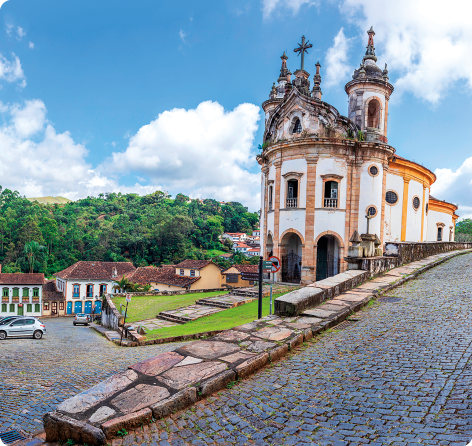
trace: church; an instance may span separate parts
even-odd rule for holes
[[[304,55],[311,46],[302,36],[302,42],[295,50],[301,57],[301,67],[292,74],[287,66],[287,57],[284,51],[279,78],[273,85],[268,99],[262,105],[265,115],[265,130],[261,154],[257,158],[262,170],[261,205],[261,247],[265,258],[275,254],[281,261],[281,270],[276,276],[276,281],[309,284],[347,270],[346,258],[349,241],[355,232],[376,235],[382,250],[386,242],[397,241],[421,242],[428,241],[453,241],[457,206],[430,196],[430,189],[436,178],[434,173],[421,165],[397,155],[394,147],[389,145],[387,136],[389,99],[395,88],[389,81],[387,65],[382,70],[376,63],[374,40],[375,31],[371,28],[368,32],[367,50],[358,69],[354,70],[352,78],[344,87],[349,101],[347,117],[340,114],[335,107],[322,100],[320,64],[316,64],[313,85],[310,91],[310,75],[304,68]]]

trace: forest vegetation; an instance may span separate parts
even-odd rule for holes
[[[109,193],[65,203],[45,204],[29,200],[18,193],[0,187],[0,260],[3,272],[43,272],[48,276],[65,268],[80,260],[99,261],[132,261],[135,266],[170,264],[179,262],[186,258],[195,259],[215,258],[222,266],[229,266],[229,261],[219,259],[218,253],[231,252],[232,245],[229,241],[223,244],[218,239],[224,231],[249,233],[259,225],[259,214],[250,212],[238,202],[222,203],[213,199],[193,200],[179,193],[174,199],[162,190],[145,196],[133,194]],[[235,261],[248,261],[243,258],[236,258]]]

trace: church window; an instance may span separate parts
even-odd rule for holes
[[[287,194],[286,207],[289,208],[294,208],[298,207],[298,180],[294,179],[292,179],[287,181]]]
[[[438,227],[437,230],[437,241],[442,241],[442,227]]]
[[[368,106],[367,121],[367,127],[370,128],[379,128],[380,126],[380,104],[378,100],[375,99],[370,101]]]
[[[302,128],[301,124],[300,119],[297,118],[294,123],[292,134],[298,134],[302,132]]]
[[[428,214],[429,207],[429,203],[427,203],[426,205],[425,212],[426,210],[426,214]]]
[[[420,201],[419,197],[415,196],[413,199],[413,208],[416,210],[418,210],[420,206]]]
[[[386,194],[386,202],[391,205],[393,205],[397,203],[398,201],[398,196],[396,192],[392,191],[387,191]]]
[[[366,213],[368,216],[375,217],[377,214],[377,208],[374,206],[372,205],[367,208]]]
[[[326,180],[325,185],[324,207],[331,208],[337,208],[338,206],[338,182],[334,181],[327,181]]]
[[[374,165],[373,165],[369,167],[369,174],[374,177],[378,175],[379,171],[378,167]]]
[[[269,186],[269,198],[268,196],[269,202],[269,210],[272,210],[273,208],[273,186]]]

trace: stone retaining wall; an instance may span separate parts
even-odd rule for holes
[[[448,242],[387,242],[385,245],[385,256],[399,257],[402,264],[410,263],[434,255],[447,252],[472,248],[472,243]]]
[[[124,318],[119,312],[116,308],[113,302],[107,293],[104,297],[102,305],[102,314],[101,325],[109,329],[113,330],[118,331],[123,324]]]

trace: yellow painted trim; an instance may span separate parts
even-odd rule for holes
[[[446,202],[433,199],[430,196],[429,205],[429,210],[431,210],[439,212],[446,213],[454,217],[455,213],[455,212],[458,208],[458,207],[451,203]]]
[[[404,178],[403,198],[402,211],[402,215],[401,236],[401,241],[406,241],[407,216],[408,208],[408,199],[409,183],[410,179],[408,178]]]
[[[427,186],[423,185],[423,195],[422,206],[422,210],[421,229],[421,238],[420,240],[422,243],[423,239],[424,226],[425,208],[425,193],[426,187]]]
[[[392,157],[389,161],[389,173],[399,175],[410,180],[412,179],[416,181],[421,183],[429,188],[436,180],[436,175],[428,169],[414,162],[403,159]]]

